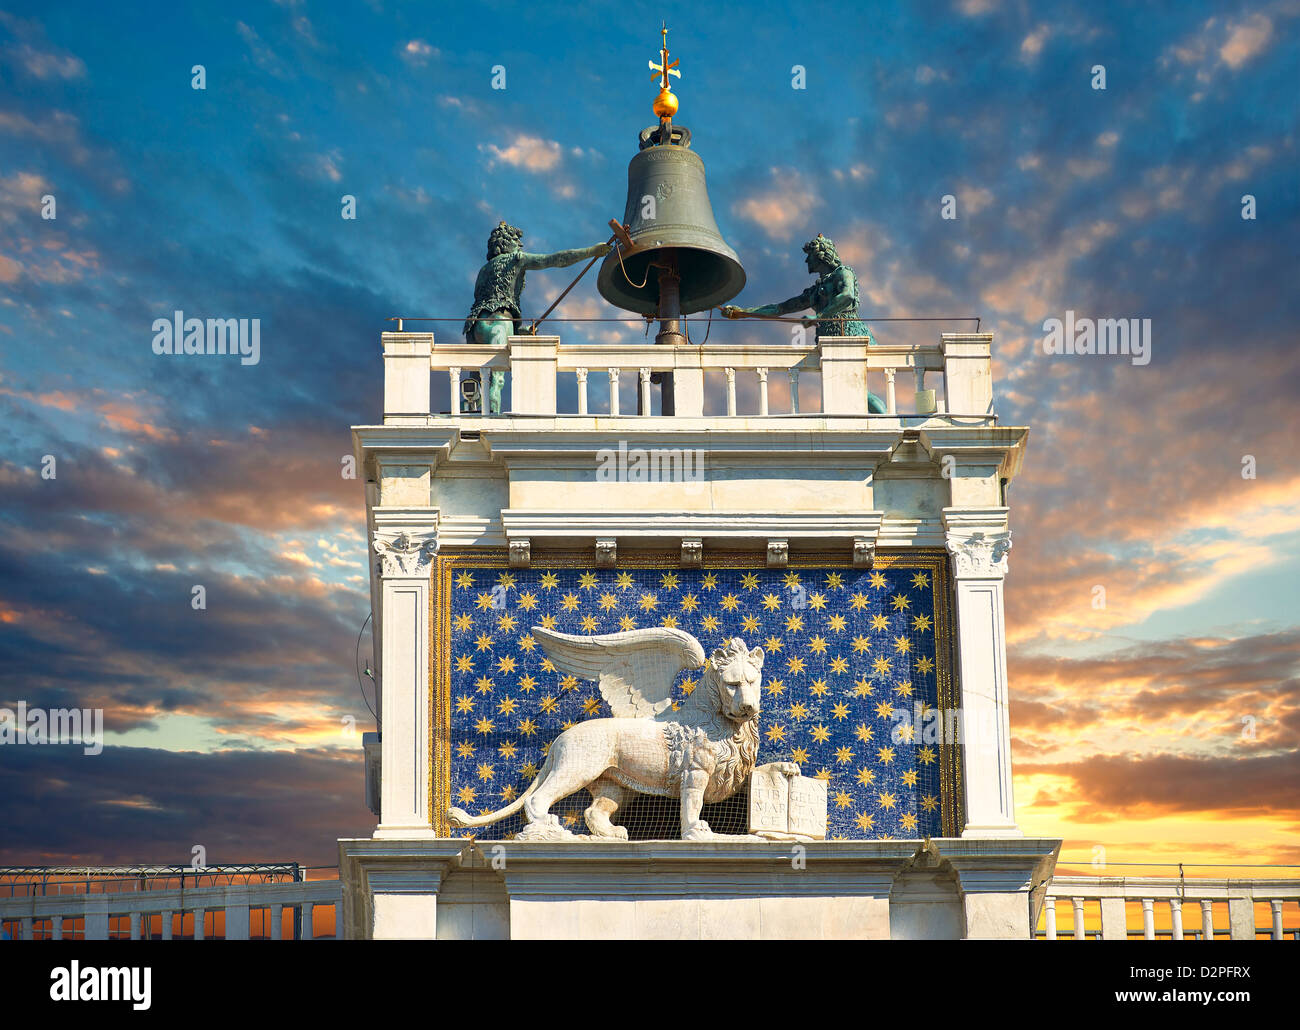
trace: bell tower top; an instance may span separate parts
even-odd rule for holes
[[[649,67],[660,81],[660,91],[653,104],[653,111],[667,130],[661,136],[665,141],[671,139],[671,120],[678,110],[679,106],[678,98],[670,91],[670,76],[681,78],[681,73],[677,68],[680,60],[669,62],[669,51],[667,47],[667,32],[666,23],[662,23],[661,32],[662,38],[659,63],[648,61]]]

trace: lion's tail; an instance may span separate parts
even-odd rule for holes
[[[529,796],[533,794],[548,768],[550,755],[530,785],[514,801],[504,808],[479,816],[472,816],[463,810],[453,807],[449,811],[449,823],[455,827],[475,827],[489,825],[511,816],[520,810]]]

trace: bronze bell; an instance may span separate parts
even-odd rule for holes
[[[741,293],[747,278],[737,255],[720,235],[707,193],[704,163],[690,147],[690,130],[668,123],[642,131],[639,150],[629,163],[627,199],[623,221],[633,246],[617,248],[605,258],[598,274],[598,291],[614,306],[645,315],[658,316],[667,331],[677,316],[720,306]],[[686,343],[681,332],[660,332],[660,342]],[[659,142],[666,130],[670,137],[666,143]]]

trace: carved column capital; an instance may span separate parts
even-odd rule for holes
[[[1007,555],[1011,548],[1011,533],[1007,526],[1007,507],[977,509],[945,508],[942,515],[947,549],[952,557],[954,576],[959,579],[1001,579],[1007,574]]]
[[[1007,572],[1007,555],[1012,546],[1010,529],[987,529],[971,528],[960,530],[949,529],[946,544],[954,563],[954,571],[957,578],[1003,578]]]
[[[384,577],[419,578],[429,577],[433,560],[438,548],[436,529],[404,530],[377,530],[374,537],[373,548],[378,558],[380,575]]]

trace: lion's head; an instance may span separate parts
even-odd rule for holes
[[[709,659],[707,669],[722,714],[732,722],[740,724],[754,719],[759,715],[761,704],[761,673],[765,652],[759,647],[749,649],[741,638],[735,636],[715,650]]]

